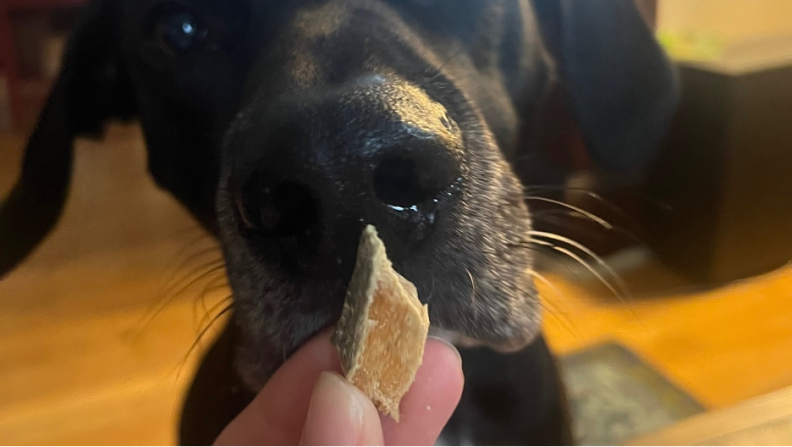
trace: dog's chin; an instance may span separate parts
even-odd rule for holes
[[[309,340],[324,330],[332,329],[338,319],[334,316],[329,318],[293,317],[288,319],[294,323],[292,327],[299,327],[298,332],[265,335],[250,328],[243,315],[237,322],[241,329],[237,355],[237,370],[242,380],[251,391],[258,392],[281,365],[296,351]],[[502,353],[513,353],[523,349],[534,341],[540,332],[542,314],[531,306],[520,310],[515,310],[508,320],[481,320],[481,326],[493,328],[485,334],[468,327],[446,327],[434,324],[430,327],[429,336],[443,339],[460,348],[487,348]],[[514,301],[515,297],[509,297],[506,301]],[[446,317],[437,320],[448,320]]]

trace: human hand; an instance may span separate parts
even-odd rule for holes
[[[417,373],[415,381],[401,403],[401,414],[399,424],[389,417],[380,415],[369,398],[340,375],[341,368],[336,348],[330,342],[330,332],[326,331],[310,341],[281,366],[250,405],[224,430],[215,442],[219,445],[433,445],[459,402],[464,382],[460,359],[456,350],[442,341],[430,338],[426,345],[422,364]]]

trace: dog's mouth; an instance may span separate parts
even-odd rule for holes
[[[262,267],[237,271],[233,262],[228,267],[235,293],[235,321],[242,334],[238,358],[238,370],[244,381],[253,390],[260,389],[278,367],[305,343],[319,333],[334,327],[340,315],[348,278],[323,279],[316,281],[282,276],[273,269],[260,276],[255,271]],[[511,293],[489,287],[481,281],[460,281],[437,284],[444,279],[435,277],[435,283],[425,276],[416,281],[420,299],[429,305],[431,326],[429,336],[442,338],[459,347],[484,347],[503,352],[513,352],[521,349],[533,341],[539,332],[540,320],[536,294],[529,274],[523,273],[521,277],[513,278]],[[250,277],[267,278],[251,288]],[[499,266],[491,266],[492,271]]]

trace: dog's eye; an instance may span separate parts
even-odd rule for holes
[[[157,22],[155,32],[158,43],[165,52],[172,54],[181,55],[201,47],[206,42],[208,34],[208,30],[204,24],[193,14],[188,11],[178,10],[165,12]]]

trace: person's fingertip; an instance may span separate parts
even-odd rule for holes
[[[431,445],[435,443],[443,428],[450,418],[459,402],[464,386],[464,377],[459,354],[457,349],[444,340],[430,337],[427,341],[422,364],[417,373],[415,381],[401,402],[401,418],[399,424],[387,417],[381,418],[386,445]]]
[[[460,353],[456,347],[452,343],[445,339],[440,337],[429,336],[426,343],[438,343],[446,347],[448,351],[452,353],[455,357],[458,362],[460,367],[462,366],[462,358]]]
[[[358,388],[346,380],[342,379],[346,386],[347,386],[362,410],[363,419],[361,435],[357,445],[383,445],[383,432],[379,412],[370,398]]]
[[[322,372],[319,377],[313,392],[301,440],[301,445],[368,445],[381,443],[382,437],[376,410],[370,400],[353,385],[336,373]]]

